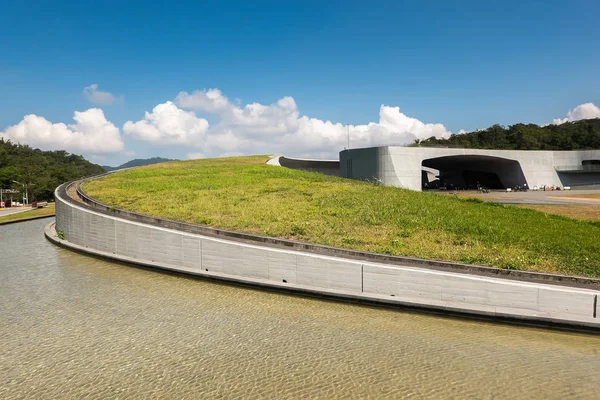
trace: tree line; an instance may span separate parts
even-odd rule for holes
[[[55,187],[65,182],[104,172],[103,168],[86,160],[80,155],[71,154],[63,150],[55,151],[44,151],[32,148],[27,145],[16,144],[0,138],[0,188],[23,190],[23,184],[27,185],[30,201],[52,200]],[[20,199],[20,196],[13,196],[13,200]]]
[[[558,125],[551,125],[541,126],[533,124],[517,124],[505,127],[497,124],[483,130],[461,134],[456,134],[447,139],[440,139],[433,137],[422,140],[415,140],[410,146],[450,147],[463,148],[486,149],[521,150],[575,150],[600,149],[600,119],[589,119],[572,122],[568,122]]]

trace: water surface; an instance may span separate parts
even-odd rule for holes
[[[456,319],[311,299],[230,286],[103,261],[58,248],[43,238],[43,227],[51,218],[0,227],[0,398],[203,398],[401,398],[597,398],[600,390],[600,337],[596,336]]]

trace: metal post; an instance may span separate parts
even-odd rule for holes
[[[15,180],[11,181],[18,184],[21,184],[24,189],[25,187],[26,186],[22,183]],[[25,202],[25,194],[26,193],[22,192],[22,198],[24,204]],[[12,195],[11,197],[11,204],[12,202]],[[12,207],[12,204],[11,205]]]
[[[28,189],[29,186],[34,186],[37,184],[33,183],[29,182],[29,183],[25,185],[26,202],[28,204],[29,204]]]

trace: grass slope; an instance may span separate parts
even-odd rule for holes
[[[50,216],[55,214],[55,203],[49,203],[48,207],[34,209],[5,216],[0,217],[0,223],[18,220],[25,219],[42,216]]]
[[[84,191],[93,197],[111,206],[160,217],[233,230],[373,252],[479,264],[506,268],[600,277],[600,226],[597,222],[581,221],[510,206],[412,191],[265,165],[266,156],[253,156],[176,162],[115,173],[102,179],[85,183]]]

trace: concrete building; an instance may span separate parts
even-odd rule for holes
[[[548,186],[583,188],[600,187],[600,150],[562,151],[531,151],[470,149],[385,146],[340,151],[340,173],[342,177],[363,180],[375,180],[385,185],[401,187],[419,191],[424,188],[447,187],[476,188],[478,183],[482,186],[492,189],[501,189],[527,185],[530,188]]]

